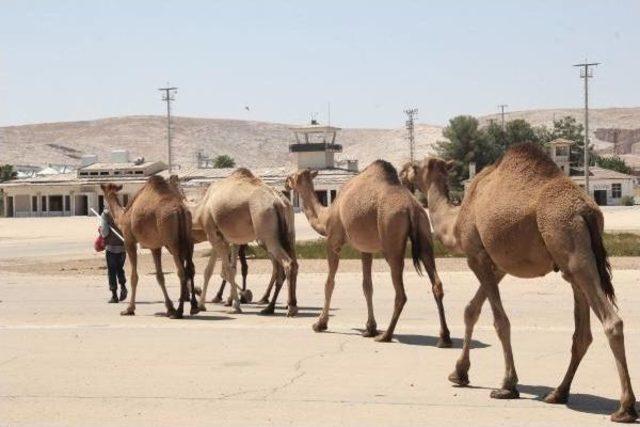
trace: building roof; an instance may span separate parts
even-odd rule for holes
[[[306,125],[308,126],[291,127],[290,130],[294,132],[311,133],[334,132],[341,130],[341,128],[337,127],[322,125]]]
[[[153,162],[149,161],[144,163],[136,164],[133,162],[120,163],[104,162],[99,162],[93,163],[89,165],[78,169],[80,171],[105,170],[105,169],[112,170],[143,170],[151,166],[158,164],[162,164],[166,169],[166,165],[162,162],[158,161]]]
[[[571,145],[575,144],[575,142],[564,138],[558,138],[553,140],[548,143],[550,145]]]
[[[597,179],[632,179],[636,178],[632,175],[629,175],[619,172],[595,166],[591,166],[589,169],[590,175],[589,173],[590,178]],[[584,179],[584,174],[580,175],[576,175],[570,177],[573,179]],[[582,167],[580,170],[583,171]]]

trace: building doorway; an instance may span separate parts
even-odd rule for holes
[[[7,205],[5,209],[6,215],[6,217],[13,217],[14,215],[14,201],[13,196],[8,196],[7,199],[6,197]]]
[[[99,195],[98,198],[98,213],[102,213],[104,209],[104,197],[103,195]]]
[[[607,191],[605,190],[594,190],[594,198],[597,204],[601,206],[606,206],[607,204]]]
[[[83,216],[88,216],[89,211],[88,210],[88,196],[86,195],[76,195],[75,198],[75,210],[74,214],[76,215]]]
[[[328,204],[327,195],[327,191],[325,190],[321,190],[319,191],[315,191],[317,197],[319,201],[322,205],[326,207]]]

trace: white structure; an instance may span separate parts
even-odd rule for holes
[[[561,138],[559,138],[549,142],[549,153],[551,158],[566,175],[570,175],[570,151],[571,147],[574,143],[573,141]]]
[[[634,182],[636,177],[615,171],[592,166],[589,169],[590,174],[589,183],[590,190],[594,199],[598,205],[621,205],[621,199],[626,196],[634,197]],[[570,178],[584,189],[585,186],[584,180],[584,175],[575,175]]]
[[[4,199],[4,216],[11,217],[57,216],[91,215],[91,207],[99,212],[104,208],[104,202],[100,184],[107,182],[112,182],[124,185],[120,194],[124,203],[143,186],[149,176],[165,171],[168,167],[162,162],[148,162],[137,165],[129,162],[101,163],[96,162],[84,167],[80,167],[76,172],[32,177],[10,181],[0,184]],[[116,159],[124,160],[123,153],[118,153]]]

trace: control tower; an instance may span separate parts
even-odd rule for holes
[[[298,169],[310,168],[313,169],[331,169],[335,168],[335,153],[342,153],[342,145],[335,143],[337,132],[342,129],[336,127],[319,125],[315,120],[312,120],[310,125],[306,126],[290,128],[295,136],[296,142],[289,145],[289,152],[294,154],[296,158],[295,162]]]

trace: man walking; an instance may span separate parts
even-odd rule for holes
[[[121,231],[117,227],[112,217],[109,213],[108,209],[104,209],[101,216],[101,221],[100,232],[105,241],[105,251],[108,274],[109,286],[112,296],[108,303],[117,303],[126,299],[128,293],[126,286],[126,278],[124,270],[124,265],[126,258],[126,253],[124,247],[124,243],[115,233],[122,235]],[[117,285],[119,282],[121,289],[119,299],[117,293]]]

